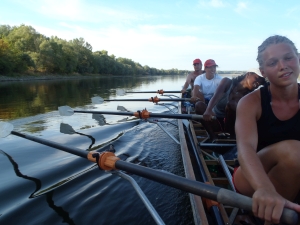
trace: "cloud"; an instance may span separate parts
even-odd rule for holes
[[[242,14],[248,7],[247,3],[245,2],[238,2],[238,3],[235,9],[233,10],[236,12],[240,14]]]
[[[247,70],[251,62],[253,67],[258,66],[255,60],[256,48],[259,44],[246,45],[243,43],[253,43],[253,41],[245,40],[239,44],[235,40],[229,41],[224,39],[211,39],[209,34],[206,38],[194,32],[187,32],[193,29],[199,29],[199,27],[186,27],[169,24],[163,24],[154,26],[148,25],[142,26],[138,26],[134,28],[123,28],[113,27],[97,29],[93,29],[83,26],[69,24],[64,21],[54,28],[44,27],[32,24],[32,25],[38,32],[47,36],[57,36],[62,39],[71,40],[75,38],[83,37],[86,41],[92,45],[94,51],[103,50],[107,50],[109,55],[113,54],[117,57],[121,57],[128,58],[143,65],[147,65],[151,67],[168,69],[172,68],[185,69],[192,69],[191,62],[194,58],[200,58],[204,61],[210,58],[215,59],[219,66],[219,70]],[[210,30],[205,27],[206,32],[211,32],[214,37],[214,32],[220,33],[221,31]],[[181,33],[176,31],[182,31],[182,29],[186,29]],[[164,33],[165,28],[169,31]],[[170,29],[174,32],[169,32]]]
[[[56,20],[65,21],[80,22],[101,23],[122,23],[134,21],[138,21],[151,18],[153,15],[142,13],[131,8],[117,8],[107,7],[99,3],[95,4],[79,0],[32,0],[28,2],[20,1],[19,4],[21,4],[25,7],[43,16]]]
[[[224,7],[225,6],[223,2],[221,1],[223,0],[211,0],[210,3],[211,6],[216,7]]]
[[[49,20],[41,26],[38,20],[26,24],[35,28],[37,32],[49,37],[54,36],[67,40],[82,37],[93,46],[93,51],[103,50],[107,50],[109,55],[113,54],[117,57],[122,57],[129,58],[143,65],[147,65],[151,67],[168,69],[172,68],[185,69],[192,69],[191,61],[196,58],[200,58],[204,61],[207,59],[212,58],[216,60],[222,70],[245,70],[249,68],[248,64],[253,63],[250,67],[255,67],[255,52],[258,44],[253,46],[254,43],[244,38],[242,42],[233,34],[234,30],[226,28],[219,28],[217,29],[213,26],[199,25],[197,22],[192,25],[179,25],[168,22],[170,21],[163,22],[153,25],[152,20],[146,21],[146,18],[155,17],[155,15],[141,12],[135,12],[134,9],[128,9],[120,10],[116,8],[109,8],[97,5],[85,4],[79,0],[72,1],[68,0],[45,0],[41,1],[32,1],[27,7],[34,10],[39,13],[40,17],[45,14]],[[227,7],[223,1],[216,1],[212,0],[207,3],[207,7]]]
[[[277,34],[285,36],[291,40],[295,44],[297,49],[298,49],[298,52],[300,52],[300,33],[299,29],[288,29],[290,30],[283,29],[279,29],[281,30],[278,30]]]
[[[297,5],[293,7],[286,10],[285,16],[287,16],[289,18],[298,19],[299,21],[300,9],[300,5]]]
[[[286,13],[287,16],[289,16],[295,13],[299,10],[299,6],[294,6],[293,8],[289,8]]]
[[[225,4],[222,0],[209,0],[211,1],[200,0],[199,2],[200,6],[205,7],[211,7],[218,8],[227,6]]]

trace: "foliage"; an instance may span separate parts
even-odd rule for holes
[[[130,59],[120,57],[118,58],[114,55],[109,55],[106,50],[92,52],[92,46],[82,38],[76,38],[70,41],[64,40],[55,36],[50,37],[50,38],[38,33],[33,27],[22,24],[23,25],[11,27],[7,25],[0,25],[0,74],[25,73],[30,71],[37,72],[68,74],[80,73],[81,74],[100,74],[123,75],[162,75],[185,74],[189,71],[180,71],[176,69],[172,69],[168,70],[152,68],[147,65],[144,66]]]

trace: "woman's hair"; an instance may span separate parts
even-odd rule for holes
[[[252,72],[247,72],[243,74],[236,77],[232,78],[232,83],[233,87],[234,87],[243,80],[245,79],[247,74]],[[264,81],[262,85],[264,85],[266,82],[265,78]]]
[[[261,68],[263,67],[263,63],[262,54],[266,49],[268,47],[273,44],[285,43],[290,45],[298,56],[298,51],[295,45],[291,40],[284,36],[276,35],[268,37],[258,48],[258,51],[257,60],[259,64],[260,69]]]
[[[232,82],[233,88],[235,86],[246,77],[247,73],[240,75],[236,77],[232,78]]]

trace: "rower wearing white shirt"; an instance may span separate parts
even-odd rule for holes
[[[197,101],[195,109],[197,114],[203,114],[205,110],[206,106],[216,90],[222,78],[220,75],[216,74],[216,69],[217,65],[214,60],[210,59],[207,59],[204,65],[205,73],[201,75],[197,76],[197,77],[194,82],[194,87],[192,97],[192,99]]]

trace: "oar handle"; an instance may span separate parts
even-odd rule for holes
[[[131,102],[138,101],[147,101],[155,103],[162,102],[174,102],[185,101],[189,101],[192,99],[188,98],[159,98],[156,96],[154,97],[152,97],[148,99],[101,99],[101,101],[105,101],[109,102],[114,101],[133,101]]]
[[[148,99],[103,99],[103,101],[151,101]]]
[[[131,92],[127,92],[126,90],[126,93],[157,93],[157,91],[141,91]]]
[[[222,203],[225,204],[240,208],[245,210],[252,211],[252,200],[251,198],[234,192],[226,189],[221,188],[218,193],[217,196],[217,201]],[[284,208],[281,216],[280,221],[287,224],[297,224],[299,217],[298,213],[293,210],[286,208]]]
[[[195,120],[199,119],[203,119],[203,117],[202,115],[192,114],[173,114],[153,113],[149,112],[146,110],[144,110],[136,112],[128,112],[108,111],[98,111],[78,110],[74,110],[75,113],[86,113],[99,114],[118,115],[130,116],[134,116],[138,118],[145,119],[152,117],[157,118],[164,118],[183,119],[191,119]],[[215,119],[215,117],[211,117],[214,119]]]
[[[28,140],[34,141],[34,142],[38,143],[64,151],[70,153],[74,155],[80,156],[80,157],[88,159],[93,162],[96,162],[96,159],[93,158],[91,154],[94,152],[88,152],[78,148],[74,147],[70,147],[48,140],[33,136],[20,133],[15,131],[11,131],[11,134],[24,138]]]
[[[134,113],[130,112],[126,112],[110,111],[90,111],[86,110],[88,111],[84,110],[74,110],[74,112],[79,113],[84,113],[99,114],[117,115],[132,116],[134,116]]]
[[[189,101],[192,99],[190,98],[173,98],[167,99],[169,98],[163,98],[165,99],[160,99],[160,101]]]
[[[171,114],[155,113],[149,113],[149,116],[152,117],[170,118],[179,119],[187,119],[198,120],[203,119],[203,115],[191,114]],[[213,115],[212,119],[216,119],[215,115],[214,117]]]
[[[159,94],[170,93],[181,93],[181,91],[165,91],[161,89],[162,90],[152,91],[143,91],[129,92],[126,91],[126,93],[155,93]]]

